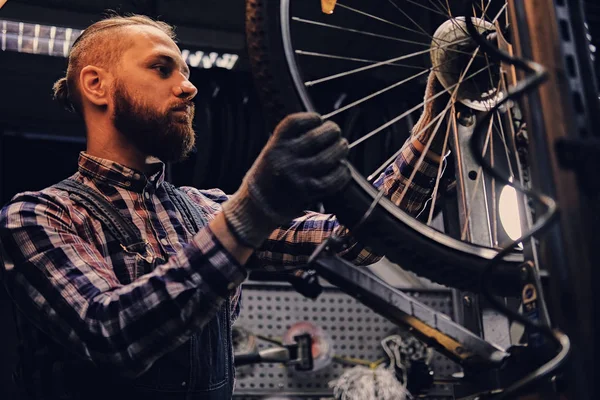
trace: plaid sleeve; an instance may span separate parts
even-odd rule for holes
[[[310,212],[303,216],[295,219],[289,224],[276,229],[261,248],[257,255],[267,268],[294,267],[305,264],[316,247],[330,236],[339,224],[335,216]],[[410,178],[422,153],[420,152],[408,141],[394,163],[388,167],[374,183],[375,186],[384,190],[387,197],[409,214],[416,215],[420,212],[432,193],[439,165],[425,158],[416,170],[412,182]],[[368,265],[377,261],[382,257],[375,254],[367,247],[362,245],[354,240],[346,229],[342,229],[339,234],[348,238],[350,247],[338,254],[357,265]],[[408,186],[405,196],[400,202],[401,193]]]
[[[415,172],[415,167],[421,157],[422,153],[416,149],[412,143],[408,141],[397,158],[380,176],[374,183],[375,187],[382,189],[386,192],[387,197],[404,211],[412,215],[416,216],[423,207],[432,194],[438,172],[439,164],[432,161],[425,156]],[[407,186],[406,194],[401,198],[403,192]],[[414,176],[411,182],[410,179],[414,172]]]
[[[100,365],[108,365],[126,376],[137,376],[150,367],[155,360],[177,347],[216,313],[225,299],[246,277],[246,272],[218,241],[208,227],[200,231],[184,249],[152,272],[127,285],[120,285],[111,267],[96,249],[79,236],[71,223],[70,209],[57,198],[43,193],[27,193],[18,196],[0,212],[0,233],[4,262],[4,283],[13,301],[37,327],[80,356]]]
[[[200,190],[189,186],[179,187],[197,204],[205,211],[209,219],[213,219],[222,210],[221,205],[224,202],[228,200],[229,196],[219,189],[214,189]],[[236,321],[240,315],[242,299],[242,287],[240,284],[230,296],[230,312],[232,324]]]

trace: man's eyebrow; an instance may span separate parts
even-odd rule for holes
[[[190,76],[190,70],[186,63],[181,63],[175,59],[171,56],[166,54],[155,54],[151,56],[150,55],[150,59],[160,59],[165,62],[167,63],[176,65],[180,64],[180,69],[186,76],[188,79]]]

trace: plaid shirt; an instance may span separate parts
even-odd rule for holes
[[[85,209],[72,201],[67,193],[51,187],[38,192],[27,192],[16,195],[0,213],[0,234],[6,288],[20,310],[44,335],[37,335],[35,328],[22,332],[38,354],[45,354],[42,336],[52,338],[77,355],[98,365],[107,365],[124,376],[137,376],[146,370],[160,357],[183,343],[218,311],[227,297],[231,298],[233,321],[239,312],[240,285],[247,276],[246,271],[218,241],[208,226],[194,235],[186,229],[161,184],[164,178],[164,164],[158,162],[149,178],[131,169],[113,162],[81,153],[78,172],[70,177],[95,189],[112,202],[139,230],[141,237],[147,241],[147,254],[128,254],[108,246],[107,232],[99,221],[90,216]],[[329,236],[338,224],[334,216],[310,212],[275,231],[255,255],[261,264],[275,267],[296,266],[304,263],[315,247]],[[390,198],[397,201],[420,153],[409,144],[375,184],[383,187]],[[401,205],[407,211],[416,214],[430,196],[438,167],[424,160]],[[200,190],[190,187],[181,187],[211,220],[221,211],[221,204],[229,198],[220,190]],[[370,264],[379,258],[355,242],[342,256],[359,264]],[[124,261],[133,279],[131,284],[123,285],[116,278],[111,264],[118,258]],[[140,277],[133,276],[139,256],[151,261],[161,259],[166,262]]]

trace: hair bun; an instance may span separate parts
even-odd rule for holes
[[[59,102],[63,107],[69,111],[73,111],[73,106],[70,100],[69,95],[69,91],[66,76],[56,81],[53,86],[53,98]]]

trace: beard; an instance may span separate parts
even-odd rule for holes
[[[169,110],[165,113],[157,111],[148,105],[134,99],[130,96],[122,82],[115,82],[114,100],[115,108],[113,118],[114,125],[127,139],[133,145],[144,154],[156,157],[165,162],[177,162],[186,159],[194,147],[195,141],[195,136],[192,125],[194,113],[194,104],[189,101],[190,112],[184,115]]]

